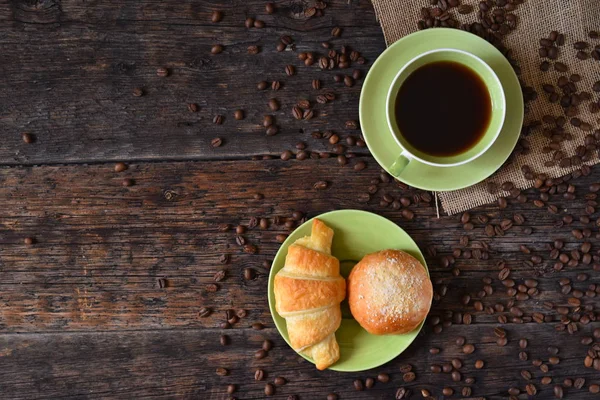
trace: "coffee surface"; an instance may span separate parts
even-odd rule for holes
[[[467,151],[477,144],[485,134],[490,122],[492,106],[490,94],[484,82],[478,74],[467,66],[451,61],[443,61],[427,64],[420,67],[410,74],[399,90],[395,104],[395,113],[398,127],[403,137],[416,149],[424,153],[435,156],[453,156]]]

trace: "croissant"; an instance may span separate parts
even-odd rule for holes
[[[339,359],[339,346],[334,335],[341,323],[341,311],[340,304],[346,294],[346,281],[340,274],[339,260],[331,255],[331,248],[334,231],[321,221],[314,218],[311,235],[297,240],[289,246],[284,268],[276,274],[274,282],[274,292],[277,312],[286,320],[290,343],[293,349],[313,359],[318,370],[322,370],[330,366]]]

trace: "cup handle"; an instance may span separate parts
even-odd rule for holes
[[[399,176],[408,165],[410,163],[411,159],[408,155],[406,151],[403,151],[394,162],[391,166],[389,171],[393,177],[399,177]]]

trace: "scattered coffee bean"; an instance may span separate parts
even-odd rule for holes
[[[163,67],[159,67],[156,72],[157,76],[162,77],[166,77],[169,75],[169,71],[167,68]]]
[[[354,379],[353,385],[355,389],[355,390],[360,391],[364,390],[364,385],[362,381],[363,380],[357,379],[355,381]]]
[[[126,187],[130,187],[134,185],[135,183],[135,181],[134,180],[130,178],[127,178],[122,181],[122,186]]]
[[[272,396],[275,392],[274,386],[273,385],[269,383],[270,384],[266,384],[264,390],[265,395],[270,396]]]
[[[215,55],[223,52],[224,48],[222,45],[218,44],[217,45],[213,45],[211,49],[211,54]]]
[[[252,329],[256,330],[260,330],[264,329],[264,325],[263,324],[259,322],[256,322],[251,325]]]
[[[281,377],[276,377],[274,380],[274,384],[278,386],[281,386],[286,384],[287,382],[285,378]]]
[[[220,11],[216,10],[212,12],[211,17],[211,21],[214,23],[216,23],[220,22],[223,18],[223,13]]]

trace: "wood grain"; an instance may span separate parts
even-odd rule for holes
[[[133,3],[122,2],[34,1],[15,0],[0,10],[0,19],[4,25],[0,62],[3,79],[0,83],[0,120],[3,132],[3,145],[0,149],[0,163],[5,165],[123,160],[188,160],[249,158],[253,155],[277,154],[301,141],[311,141],[311,131],[329,129],[343,132],[345,120],[358,120],[358,100],[362,81],[350,89],[333,81],[333,76],[341,72],[349,76],[356,67],[365,75],[368,67],[386,47],[369,1],[333,2],[323,17],[306,19],[298,14],[308,3],[299,1],[281,2],[275,15],[266,15],[263,1],[194,2],[190,1],[164,2],[147,0]],[[306,68],[297,57],[298,52],[310,51],[323,55],[322,41],[329,41],[339,52],[343,44],[360,51],[369,62],[367,66],[355,64],[348,70],[321,71],[317,64]],[[309,121],[295,121],[290,110],[300,98],[308,98],[315,105],[316,94],[334,90],[338,98],[332,103],[314,106],[318,116]],[[274,115],[281,133],[267,138],[261,122],[265,114]],[[288,34],[295,40],[295,50],[278,53],[275,48],[280,36]],[[283,82],[280,91],[258,91],[255,86],[261,80]],[[246,29],[243,24],[247,16],[262,18],[267,26],[263,29]],[[222,10],[225,16],[220,24],[211,23],[210,16],[214,9]],[[269,98],[277,98],[282,106],[278,112],[271,112],[267,106]],[[28,146],[21,139],[22,131],[35,134],[36,143]],[[226,46],[223,53],[211,56],[210,49],[216,43]],[[209,143],[215,137],[222,137],[225,145],[214,150]],[[289,77],[284,73],[286,64],[296,65],[297,75]],[[331,38],[331,30],[335,25],[344,28],[341,38]],[[170,77],[156,77],[156,69],[163,66],[170,70]],[[243,109],[247,118],[238,122],[232,117],[236,109]],[[311,89],[311,81],[317,78],[324,82],[321,91]],[[312,140],[313,149],[327,151],[331,146]],[[246,54],[249,45],[258,45],[262,51],[256,55]],[[223,125],[213,125],[212,120],[218,113],[225,117]],[[137,87],[144,88],[144,97],[132,97],[132,90]],[[188,112],[187,103],[198,103],[199,113]]]
[[[476,353],[465,357],[445,336],[420,336],[400,358],[380,368],[357,374],[318,370],[298,356],[271,330],[258,332],[235,329],[227,332],[231,342],[226,348],[219,345],[219,331],[206,330],[150,331],[137,332],[0,335],[0,387],[4,396],[12,399],[49,398],[183,398],[226,399],[227,384],[235,384],[239,390],[234,395],[241,399],[265,399],[264,386],[279,376],[286,378],[287,385],[276,387],[275,399],[286,399],[289,394],[296,394],[301,399],[325,399],[328,393],[338,393],[341,399],[392,399],[399,386],[413,389],[413,398],[420,398],[420,390],[426,388],[437,398],[442,398],[441,388],[448,386],[460,391],[464,384],[452,382],[449,374],[434,374],[429,371],[429,363],[440,364],[458,358],[463,359],[462,376],[476,378],[471,398],[507,398],[506,389],[511,386],[524,388],[525,382],[520,376],[521,368],[530,369],[534,375],[539,399],[552,399],[552,385],[539,385],[541,373],[528,362],[518,361],[518,334],[552,343],[575,353],[561,353],[561,364],[551,367],[551,377],[560,384],[564,378],[584,377],[588,383],[597,382],[597,375],[589,370],[581,371],[580,354],[583,346],[555,341],[556,337],[551,331],[536,329],[535,325],[528,324],[520,327],[514,338],[505,348],[498,348],[491,330],[452,327],[452,335],[465,334],[477,347]],[[389,373],[390,383],[378,383],[371,389],[359,392],[353,388],[353,380],[373,377],[382,372]],[[257,362],[252,355],[266,337],[272,339],[275,345],[266,358]],[[410,362],[418,378],[410,384],[403,383],[399,366]],[[591,399],[586,385],[583,389],[564,389],[568,399]],[[527,349],[532,357],[546,357],[545,347],[530,342],[533,349]],[[263,369],[267,375],[264,381],[254,381],[255,369]],[[429,355],[428,347],[432,345],[443,347],[444,351],[436,356]],[[479,358],[486,360],[485,368],[477,371],[472,364]],[[215,374],[216,367],[228,368],[229,375],[222,377]],[[461,398],[459,392],[452,398]]]
[[[226,385],[236,383],[238,399],[264,399],[264,384],[281,375],[289,381],[272,398],[324,399],[328,393],[338,393],[341,399],[392,399],[399,386],[411,388],[418,399],[422,388],[441,400],[443,387],[452,386],[458,399],[466,377],[475,377],[470,398],[508,398],[508,387],[520,387],[520,399],[527,398],[522,370],[530,371],[540,399],[554,399],[552,386],[568,378],[586,378],[583,389],[564,388],[566,399],[590,399],[589,385],[600,383],[598,372],[582,365],[589,347],[580,341],[598,328],[599,297],[589,290],[599,283],[598,215],[595,204],[587,224],[579,220],[593,201],[587,186],[600,180],[598,169],[574,182],[576,199],[568,201],[556,193],[540,209],[531,204],[540,194],[529,190],[526,205],[510,200],[506,210],[490,204],[470,212],[473,230],[465,230],[459,216],[437,218],[435,204],[427,193],[397,184],[381,171],[365,147],[347,146],[349,165],[339,166],[328,140],[311,138],[313,130],[334,130],[345,146],[347,136],[359,137],[361,131],[345,129],[346,120],[358,120],[358,101],[362,79],[349,88],[332,81],[337,72],[302,66],[296,54],[307,51],[324,54],[322,41],[360,51],[368,62],[341,72],[349,75],[355,67],[365,73],[385,47],[370,1],[330,1],[323,17],[306,19],[303,13],[314,1],[278,1],[276,14],[266,15],[263,1],[141,1],[10,0],[0,6],[0,125],[1,129],[0,170],[0,397],[18,399],[166,398],[227,399]],[[327,211],[350,208],[373,211],[405,228],[425,253],[436,295],[430,316],[417,340],[400,357],[375,370],[358,373],[319,372],[287,346],[273,325],[266,296],[270,265],[279,247],[277,236],[289,233],[300,221],[278,226],[274,220],[291,221],[293,211],[302,211],[308,219]],[[498,277],[503,260],[517,286],[535,278],[539,294],[514,303],[524,312],[523,321],[513,319],[509,307],[512,299]],[[557,239],[564,240],[568,255],[589,240],[594,261],[554,271],[549,246]],[[318,116],[311,121],[296,121],[289,110],[298,100],[333,89],[336,101],[315,107]],[[332,158],[250,161],[294,148],[302,140],[313,156]],[[507,230],[503,236],[489,238],[479,217],[486,216],[493,226],[513,217],[521,213],[526,221]],[[268,219],[269,229],[251,228],[241,235],[251,247],[237,244],[235,230],[221,231],[224,224],[248,226],[252,217]],[[462,360],[462,382],[452,382],[450,374],[429,372],[431,364],[445,364],[455,358]],[[568,307],[571,321],[586,315],[591,321],[574,322],[577,332],[556,331],[561,321],[556,306]],[[375,376],[384,371],[392,378],[365,391],[355,391],[352,381]],[[573,289],[583,292],[581,310],[568,303],[574,292],[562,294],[558,279],[569,278]],[[549,346],[559,347],[560,363],[543,373],[531,360],[549,361]],[[281,133],[267,138],[260,122],[265,114],[274,114]],[[229,329],[221,328],[228,310],[244,309],[248,314]],[[506,316],[507,346],[498,346],[494,330],[501,315]],[[278,54],[274,46],[284,33],[294,38],[296,48]],[[266,338],[275,344],[266,358],[257,361],[253,356]],[[283,82],[280,91],[257,91],[259,80]],[[411,364],[418,379],[404,384],[400,365]],[[250,16],[265,20],[265,29],[245,29],[244,20]],[[455,342],[460,335],[477,348],[467,356]],[[520,360],[518,341],[528,338],[527,361]],[[279,100],[282,109],[271,113],[266,105],[271,96]],[[409,197],[412,205],[395,209],[389,201]],[[209,21],[213,10],[223,10],[224,18],[218,25]],[[590,229],[590,238],[575,239],[572,229]],[[126,161],[129,169],[116,174],[113,161]],[[226,272],[215,293],[211,289],[218,271]],[[266,381],[253,381],[256,368],[266,370]],[[460,249],[455,265],[445,266],[444,259]],[[211,56],[210,49],[216,43],[226,46],[223,53]],[[296,66],[297,74],[288,78],[284,71],[286,63]],[[21,132],[33,133],[36,143],[24,144]],[[311,89],[311,80],[319,78],[324,86],[319,92]],[[243,109],[247,118],[236,122],[233,111]],[[168,67],[169,77],[157,77],[157,67]],[[574,223],[560,226],[562,216],[574,215]],[[250,44],[262,49],[258,55],[246,54]],[[211,148],[211,139],[223,138],[223,147]],[[211,123],[216,114],[224,115],[223,126]],[[253,280],[243,279],[246,267],[255,271]],[[342,27],[341,38],[331,38],[331,29]],[[327,190],[314,189],[316,181],[327,181]],[[229,335],[230,345],[218,344],[221,334]],[[188,112],[187,103],[198,103],[198,113]],[[476,359],[485,360],[485,369],[474,369]],[[143,88],[145,96],[133,97],[133,88]],[[552,385],[540,384],[544,375],[553,377]],[[229,369],[227,377],[215,374],[218,367]],[[206,318],[198,315],[204,306],[212,311]],[[533,255],[542,257],[538,265],[528,264]],[[558,214],[548,213],[547,205],[556,205]],[[487,260],[474,257],[483,247]],[[367,169],[354,170],[358,162],[366,162]],[[438,355],[429,354],[431,346],[442,349]],[[459,244],[463,234],[470,239],[466,246]],[[158,279],[166,279],[167,287],[159,288]],[[478,312],[475,301],[489,309]],[[124,179],[132,179],[133,186],[123,186]],[[266,329],[250,328],[259,321]]]
[[[586,226],[577,221],[558,230],[554,225],[567,211],[578,217],[583,211],[588,184],[597,180],[597,174],[575,181],[578,198],[568,203],[556,194],[549,202],[564,210],[556,216],[530,204],[512,204],[505,211],[491,205],[472,211],[472,219],[486,214],[494,225],[521,212],[534,232],[527,237],[512,227],[505,236],[489,239],[478,222],[472,231],[463,231],[458,216],[436,219],[434,203],[416,203],[407,208],[415,213],[415,220],[405,220],[400,211],[379,205],[384,195],[413,197],[424,192],[401,188],[393,182],[377,184],[378,190],[366,205],[357,199],[381,173],[371,160],[362,172],[338,165],[334,159],[298,161],[192,162],[131,164],[126,172],[114,173],[111,164],[6,168],[0,169],[0,198],[6,199],[0,212],[0,271],[3,275],[0,314],[1,343],[0,380],[4,393],[14,393],[15,398],[68,395],[82,398],[135,396],[224,398],[226,383],[240,384],[239,398],[262,398],[263,384],[252,382],[255,367],[265,368],[270,379],[282,374],[291,382],[276,392],[279,399],[292,392],[304,398],[321,398],[333,390],[347,398],[389,398],[402,383],[399,365],[410,362],[419,378],[409,386],[415,389],[428,388],[438,397],[443,386],[449,385],[460,391],[461,385],[452,382],[448,374],[431,374],[429,364],[446,362],[458,356],[463,362],[462,377],[474,376],[473,396],[505,397],[509,386],[525,387],[519,371],[531,369],[541,398],[551,398],[551,388],[538,383],[543,375],[531,362],[518,360],[518,339],[529,339],[528,357],[548,361],[547,345],[558,346],[561,363],[550,368],[554,380],[584,376],[590,384],[598,378],[593,370],[582,367],[587,347],[578,342],[599,323],[581,324],[574,335],[554,330],[560,315],[554,310],[543,310],[544,301],[566,306],[569,296],[559,293],[558,277],[570,277],[573,287],[584,291],[590,283],[598,284],[598,273],[589,264],[554,272],[545,246],[555,239],[564,239],[567,251],[579,247],[584,240],[574,240],[569,231]],[[437,335],[428,323],[416,343],[401,357],[375,371],[357,374],[319,373],[287,347],[274,328],[267,306],[266,289],[269,268],[261,263],[272,260],[279,246],[274,237],[288,230],[272,223],[275,216],[290,218],[293,210],[307,211],[307,217],[340,208],[359,208],[377,212],[402,226],[424,250],[433,245],[441,256],[450,254],[463,233],[470,237],[470,249],[475,242],[490,243],[489,260],[457,259],[456,266],[462,272],[456,277],[434,257],[426,255],[436,292],[448,291],[434,304],[431,315],[453,320],[459,312],[472,314],[472,325],[453,323]],[[517,284],[530,277],[539,281],[540,295],[516,304],[529,317],[536,311],[552,317],[547,323],[505,324],[510,344],[498,348],[493,331],[500,313],[512,318],[508,311],[491,315],[473,309],[485,277],[492,278],[493,293],[481,299],[484,305],[507,304],[510,298],[499,281],[497,261],[505,259]],[[269,218],[269,230],[251,229],[242,236],[258,247],[258,254],[246,254],[235,242],[235,232],[219,232],[220,224],[247,224],[252,216]],[[379,372],[390,372],[393,382],[358,393],[352,387],[353,379],[373,376]],[[246,309],[249,314],[228,331],[218,328],[228,309]],[[252,357],[265,337],[277,344],[266,359],[257,361]],[[478,347],[475,353],[466,357],[453,342],[460,335]],[[228,273],[215,294],[205,290],[215,273],[223,268]],[[536,253],[544,259],[535,269],[521,264]],[[256,269],[257,279],[245,282],[242,271],[248,267]],[[232,344],[224,349],[217,341],[222,332],[231,336]],[[328,190],[319,191],[312,188],[316,179],[330,182]],[[214,372],[217,367],[231,368],[231,376],[219,378]],[[214,312],[208,318],[198,318],[199,308],[210,307]],[[571,389],[568,397],[586,398],[588,391]],[[476,359],[486,360],[486,368],[477,372],[472,365]],[[583,297],[583,304],[598,307],[597,298]],[[167,277],[168,287],[160,290],[155,279]],[[529,256],[518,251],[521,243],[534,250]],[[231,254],[230,264],[218,263],[221,254]],[[121,187],[123,178],[135,179],[135,186]],[[427,352],[433,345],[444,350],[435,357]],[[267,326],[259,332],[250,328],[255,321]],[[465,293],[473,297],[466,307],[460,301]],[[35,245],[23,245],[24,237],[35,237]],[[575,281],[578,273],[590,275],[586,282]],[[591,238],[593,254],[597,253],[597,239]],[[254,199],[257,192],[265,198]]]

